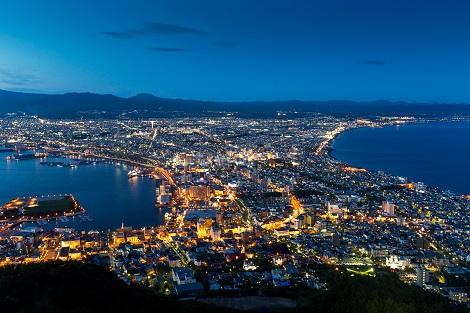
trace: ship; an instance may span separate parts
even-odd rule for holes
[[[141,175],[141,172],[138,170],[131,170],[128,172],[128,176],[129,180],[131,178],[137,177]]]

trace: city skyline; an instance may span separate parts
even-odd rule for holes
[[[0,312],[90,312],[111,313],[182,312],[378,313],[470,313],[470,101],[467,75],[470,71],[470,1],[406,0],[227,0],[19,1],[4,0],[0,8],[0,255]]]

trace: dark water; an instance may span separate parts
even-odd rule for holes
[[[430,186],[435,186],[445,190],[449,190],[463,194],[470,194],[470,122],[444,122],[442,123],[412,124],[379,128],[363,128],[351,130],[340,135],[333,143],[333,149],[332,156],[341,161],[359,167],[363,167],[374,170],[381,170],[394,175],[407,177],[414,181],[421,181]]]
[[[128,179],[127,174],[131,167],[102,163],[80,166],[76,168],[42,166],[39,159],[18,161],[4,159],[9,153],[0,153],[0,203],[3,204],[14,197],[35,196],[72,193],[92,218],[93,222],[84,222],[76,218],[73,223],[77,229],[113,229],[119,227],[123,221],[127,225],[135,227],[157,225],[162,223],[163,214],[162,210],[155,207],[155,181],[149,178],[138,178]],[[48,161],[71,161],[59,158],[47,158]]]

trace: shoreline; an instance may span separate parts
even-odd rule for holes
[[[394,175],[383,169],[374,170],[366,166],[362,167],[357,166],[341,160],[338,158],[333,156],[333,150],[334,152],[333,144],[336,139],[341,135],[355,129],[368,128],[383,128],[395,126],[407,126],[416,125],[431,124],[454,123],[470,123],[470,118],[464,118],[455,120],[454,119],[448,120],[449,119],[441,120],[416,120],[408,122],[400,123],[392,123],[375,127],[373,126],[362,125],[357,127],[350,127],[339,133],[333,138],[329,142],[324,148],[324,155],[332,161],[340,165],[364,169],[372,173],[376,173],[382,171],[385,175],[395,177],[401,177],[411,182],[418,183],[423,183],[427,187],[434,189],[438,189],[442,191],[448,191],[462,197],[470,197],[470,192],[458,192],[451,189],[430,185],[426,182],[411,179],[406,175]]]

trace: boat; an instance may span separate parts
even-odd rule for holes
[[[129,179],[132,178],[136,177],[141,175],[141,172],[138,170],[132,170],[128,172],[128,177]]]

